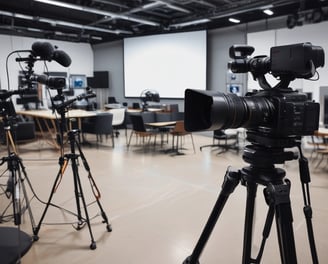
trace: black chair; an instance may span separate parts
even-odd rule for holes
[[[83,135],[87,133],[91,134],[95,134],[97,139],[97,146],[98,148],[98,143],[102,141],[102,135],[106,135],[106,137],[111,136],[112,142],[112,146],[114,147],[115,146],[114,139],[114,132],[112,124],[113,118],[113,114],[108,112],[103,112],[105,113],[99,113],[95,116],[82,121],[82,131]],[[84,135],[83,138],[85,138]]]
[[[119,102],[117,102],[115,97],[108,97],[108,102],[106,103],[111,104],[116,104]]]
[[[144,144],[145,137],[146,138],[148,138],[148,144],[153,136],[154,136],[154,146],[156,142],[156,135],[159,132],[151,129],[147,129],[144,122],[143,117],[142,115],[138,114],[134,115],[130,115],[130,119],[132,124],[132,129],[127,146],[128,147],[130,146],[131,140],[133,135],[136,135],[138,139],[138,137],[142,138]]]
[[[201,146],[200,149],[201,150],[206,147],[215,147],[219,148],[219,150],[218,154],[225,152],[230,149],[234,150],[239,151],[239,132],[228,134],[224,130],[214,130],[213,133],[213,144]]]
[[[13,139],[16,143],[22,143],[32,141],[36,139],[35,124],[33,120],[32,121],[28,120],[23,120],[22,118],[18,118],[20,119],[18,120],[11,125],[11,132]],[[6,144],[6,138],[4,129],[4,125],[2,121],[0,121],[0,140],[2,144]]]

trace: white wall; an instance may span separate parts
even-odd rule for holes
[[[92,77],[94,69],[93,52],[90,44],[82,43],[77,43],[61,41],[38,39],[14,36],[0,35],[0,41],[1,45],[0,52],[0,81],[1,89],[8,90],[6,71],[6,58],[9,53],[15,50],[30,50],[33,43],[37,41],[45,41],[57,46],[61,50],[65,51],[71,58],[72,62],[70,66],[66,68],[54,61],[50,62],[47,62],[48,70],[51,71],[55,71],[68,72],[68,74],[85,74]],[[10,89],[17,89],[18,83],[18,73],[20,70],[19,63],[14,60],[19,56],[15,54],[10,57],[8,62],[10,85]],[[44,63],[40,61],[35,62],[34,70],[35,74],[42,74],[45,70]],[[26,57],[29,53],[20,53],[21,57]],[[23,67],[27,64],[22,63]]]

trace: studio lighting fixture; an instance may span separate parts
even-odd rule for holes
[[[229,18],[229,21],[233,23],[237,23],[236,24],[240,23],[240,20],[235,18]]]

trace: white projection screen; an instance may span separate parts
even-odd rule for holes
[[[199,89],[206,90],[206,31],[198,31],[194,32],[165,34],[124,39],[124,77],[125,97],[139,97],[144,90],[153,90],[158,92],[161,98],[184,98],[184,92],[186,88]]]

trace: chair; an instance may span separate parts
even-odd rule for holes
[[[178,140],[187,135],[190,135],[192,142],[194,154],[195,152],[195,148],[192,133],[186,131],[184,125],[184,121],[180,120],[181,121],[177,121],[175,126],[170,132],[173,138],[172,139],[172,151],[173,151],[175,155],[184,155],[184,153],[183,153],[178,150],[182,148],[182,143],[180,139],[180,141]],[[176,139],[176,145],[175,142],[175,137]]]
[[[172,114],[168,112],[156,112],[155,115],[156,122],[167,122],[172,121]],[[163,126],[158,128],[160,133],[161,133],[161,143],[162,145],[164,141],[164,137],[166,134],[166,142],[168,142],[169,133],[171,130],[172,126]]]
[[[110,104],[116,104],[119,102],[117,102],[115,97],[108,97],[108,99],[107,103]]]
[[[152,136],[154,136],[154,146],[156,142],[156,139],[157,131],[149,129],[146,128],[144,123],[143,116],[139,115],[130,115],[130,119],[132,124],[132,129],[129,140],[127,146],[129,148],[133,134],[134,134],[138,137],[141,137],[143,140],[143,144],[145,138],[148,138],[148,142],[150,142]]]
[[[115,146],[114,141],[114,136],[112,123],[113,119],[113,114],[111,113],[106,112],[102,113],[98,113],[96,116],[88,118],[87,120],[83,120],[82,124],[82,128],[83,136],[85,133],[94,134],[95,134],[97,138],[97,146],[98,148],[98,143],[102,141],[102,135],[106,135],[106,138],[109,134],[110,135],[112,139],[112,144],[113,148]]]
[[[11,132],[13,139],[16,143],[21,143],[28,142],[32,141],[36,139],[35,125],[34,121],[26,120],[18,116],[18,120],[11,125]],[[6,140],[4,128],[4,125],[2,121],[0,121],[0,139],[1,143],[6,144]]]
[[[239,151],[239,133],[237,130],[236,133],[227,133],[225,132],[227,131],[218,129],[213,131],[213,144],[201,146],[200,149],[201,150],[206,147],[217,147],[222,149],[218,154],[225,152],[230,149],[233,149]],[[218,141],[216,144],[215,141]]]
[[[107,111],[113,114],[113,118],[112,125],[115,132],[116,137],[118,137],[119,133],[118,129],[124,128],[125,130],[125,135],[127,139],[127,128],[125,124],[124,125],[125,115],[125,108],[117,108],[115,109],[111,109]]]

